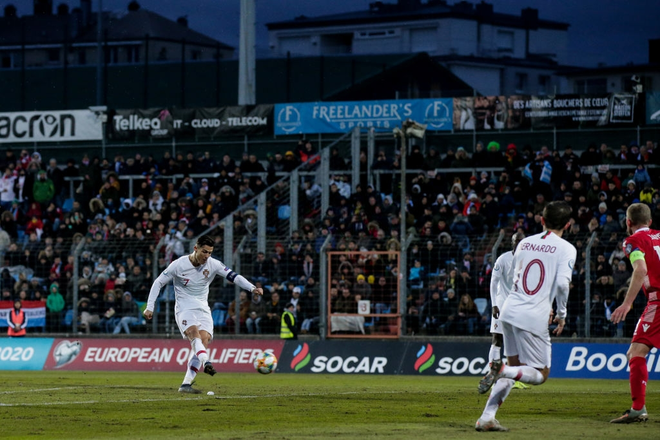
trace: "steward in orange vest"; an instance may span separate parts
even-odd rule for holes
[[[18,337],[25,336],[28,319],[21,307],[21,300],[16,300],[14,304],[14,308],[10,312],[7,318],[8,326],[8,337]]]

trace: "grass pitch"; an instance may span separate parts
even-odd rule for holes
[[[205,391],[214,391],[215,395],[182,395],[176,392],[183,374],[163,373],[66,372],[6,372],[0,372],[0,437],[58,439],[97,438],[165,439],[220,438],[245,439],[269,437],[277,439],[302,438],[376,438],[401,439],[501,437],[523,439],[550,437],[554,438],[643,439],[660,438],[660,385],[651,381],[646,399],[651,418],[646,424],[612,425],[607,422],[629,406],[629,382],[618,380],[566,380],[552,379],[546,384],[526,390],[514,389],[496,417],[512,431],[508,433],[477,433],[473,427],[487,399],[476,391],[478,378],[349,375],[237,374],[199,375],[196,386]]]

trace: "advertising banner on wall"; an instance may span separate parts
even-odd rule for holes
[[[0,113],[0,143],[39,142],[79,141],[102,140],[102,123],[99,115],[89,110],[69,110],[67,111],[44,111]]]
[[[660,124],[660,92],[646,92],[646,123],[650,125],[655,125]]]
[[[22,301],[22,309],[27,319],[27,327],[44,327],[46,323],[46,309],[45,302],[39,301]],[[7,320],[10,312],[13,308],[14,304],[12,301],[0,301],[0,327],[8,328],[8,324]]]
[[[138,137],[164,138],[174,136],[179,137],[217,137],[221,135],[241,135],[248,134],[252,135],[271,134],[273,127],[273,105],[259,105],[255,106],[240,106],[213,108],[179,109],[158,108],[150,109],[133,109],[113,111],[110,115],[107,128],[109,139],[128,139]]]
[[[373,128],[379,131],[390,131],[395,127],[400,126],[403,120],[412,119],[419,123],[427,124],[427,130],[434,131],[452,131],[452,123],[453,103],[452,99],[432,99],[377,101],[327,102],[276,104],[274,112],[275,124],[275,135],[325,133],[345,133],[355,127]]]
[[[126,340],[116,339],[54,339],[52,351],[45,361],[44,370],[95,370],[108,371],[112,370],[129,371],[184,371],[189,358],[191,347],[189,342],[181,340],[133,339],[128,344]],[[278,358],[284,344],[281,340],[215,340],[209,348],[209,359],[220,372],[253,372],[253,358],[262,351],[272,351]]]
[[[637,96],[633,94],[603,94],[601,95],[557,95],[553,97],[542,97],[523,95],[454,98],[453,122],[456,130],[488,130],[538,128],[564,128],[618,126],[624,124],[633,124],[637,122]]]

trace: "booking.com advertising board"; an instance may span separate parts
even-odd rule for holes
[[[489,343],[443,342],[347,341],[308,341],[254,340],[219,340],[214,341],[209,350],[210,358],[220,372],[253,372],[252,360],[260,351],[270,351],[279,359],[277,372],[300,374],[357,374],[451,376],[469,376],[480,377],[487,372]],[[158,371],[179,372],[184,369],[190,354],[190,344],[183,340],[137,339],[79,339],[27,338],[2,338],[0,342],[0,370],[66,370],[89,371]],[[551,377],[561,378],[628,379],[627,357],[628,344],[562,343],[553,343]],[[649,380],[660,380],[660,353],[654,347],[647,358]]]
[[[452,131],[453,99],[439,98],[435,99],[377,101],[333,102],[298,103],[280,104],[275,105],[275,120],[274,135],[330,133],[338,133],[342,134],[355,127],[373,128],[379,131],[390,131],[394,128],[401,125],[402,121],[410,118],[420,123],[427,124],[427,130],[436,131]]]

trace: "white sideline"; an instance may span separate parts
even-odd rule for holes
[[[171,401],[190,401],[208,399],[208,398],[200,396],[201,397],[187,398],[132,399],[110,400],[94,400],[82,401],[60,402],[22,403],[0,403],[0,407],[27,407],[42,406],[65,405],[84,405],[100,403],[106,404],[109,403],[154,402]],[[285,397],[304,397],[325,396],[340,395],[379,394],[405,394],[408,392],[378,391],[351,391],[347,392],[334,393],[330,392],[326,393],[301,393],[279,394],[247,395],[219,396],[214,396],[214,398],[219,400],[242,399],[272,398]],[[66,387],[42,389],[24,390],[24,392],[34,392],[83,388],[115,388],[118,386],[93,386],[91,387]],[[14,391],[4,392],[6,393],[14,393]]]

